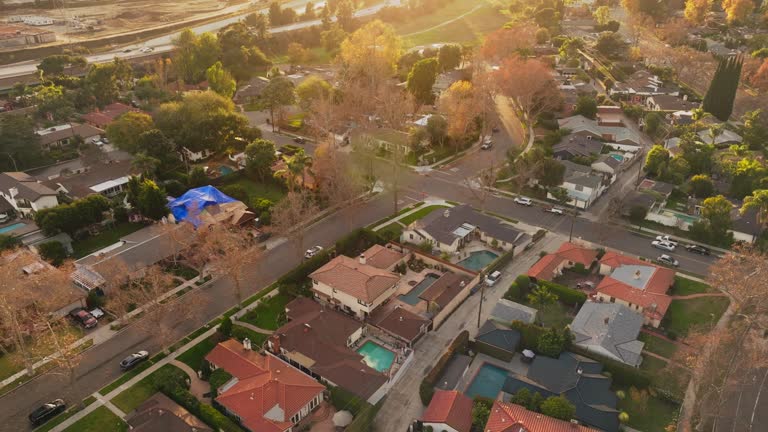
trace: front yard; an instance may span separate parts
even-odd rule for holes
[[[649,351],[653,353],[669,359],[673,357],[678,348],[676,344],[656,336],[641,332],[638,339],[645,343],[644,350]]]
[[[166,364],[131,387],[121,393],[111,400],[112,403],[125,413],[130,413],[155,393],[158,391],[161,385],[167,382],[174,382],[179,383],[182,387],[187,388],[186,382],[189,378],[185,372],[178,368],[170,364]]]
[[[399,220],[403,225],[407,226],[416,221],[421,219],[425,217],[434,211],[440,209],[450,208],[443,205],[432,205],[424,207],[405,217]]]
[[[290,296],[282,294],[278,294],[270,298],[264,299],[254,308],[242,316],[239,320],[253,325],[262,329],[271,330],[275,330],[286,322],[285,311],[285,306],[294,298]]]
[[[101,406],[65,429],[64,432],[119,432],[128,431],[128,425],[115,414],[110,411],[107,407]]]
[[[662,323],[662,327],[669,333],[682,337],[688,334],[689,332],[698,328],[708,328],[715,325],[728,307],[729,301],[727,297],[702,297],[682,300],[679,299],[673,300]]]
[[[669,295],[678,296],[689,295],[703,293],[717,292],[718,291],[705,283],[679,276],[675,276],[675,282]]]

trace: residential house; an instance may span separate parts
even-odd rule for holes
[[[645,324],[658,328],[673,298],[666,294],[675,282],[675,271],[617,253],[608,251],[600,260],[600,274],[606,275],[596,288],[595,299],[601,302],[622,304],[633,310],[643,314],[645,318]]]
[[[547,254],[540,259],[528,270],[527,275],[535,282],[540,280],[551,281],[562,274],[562,270],[572,268],[579,264],[588,270],[595,262],[598,252],[595,250],[583,247],[570,242],[563,242],[555,253]]]
[[[472,424],[472,413],[473,403],[471,399],[458,391],[438,390],[434,394],[429,405],[420,419],[424,427],[431,427],[434,431],[453,432],[470,432]]]
[[[269,79],[261,76],[256,76],[249,81],[236,92],[233,99],[236,104],[248,104],[257,102],[260,96],[262,91],[266,88],[269,83]]]
[[[591,120],[581,115],[577,115],[558,120],[559,127],[562,129],[568,129],[571,133],[584,136],[590,136],[594,139],[636,146],[640,144],[640,139],[638,134],[631,130],[623,126],[613,126],[601,125],[595,120]]]
[[[536,320],[537,310],[533,308],[502,298],[494,305],[491,314],[491,319],[503,323],[510,323],[514,321],[519,321],[527,324],[531,324]]]
[[[662,198],[665,203],[667,198],[668,199],[670,195],[674,190],[676,186],[672,184],[660,181],[647,178],[644,178],[638,186],[637,190],[642,192],[646,192],[650,193],[657,194]]]
[[[431,320],[409,311],[399,305],[394,305],[394,307],[384,307],[377,309],[371,317],[370,321],[372,325],[400,341],[407,346],[412,347],[430,329],[432,322]]]
[[[731,215],[731,229],[728,231],[734,234],[734,240],[739,241],[743,241],[749,243],[754,243],[761,233],[762,228],[758,220],[758,213],[757,209],[751,209],[742,214],[740,213],[739,209],[734,209]]]
[[[71,144],[79,137],[86,143],[92,143],[101,137],[104,133],[104,131],[89,124],[82,124],[70,123],[39,130],[35,132],[39,137],[39,143],[44,150],[49,150],[55,147],[60,147]]]
[[[622,108],[618,106],[597,106],[597,112],[596,117],[598,125],[605,126],[615,126],[620,127],[625,125],[623,120],[624,116]]]
[[[728,129],[723,129],[721,133],[714,139],[714,145],[718,147],[728,147],[731,145],[737,145],[742,143],[743,139],[740,135],[735,132]],[[713,140],[710,134],[710,129],[703,129],[697,133],[702,142],[709,144],[713,144]]]
[[[637,339],[645,319],[641,314],[621,304],[611,303],[598,303],[589,301],[583,304],[570,326],[570,330],[574,338],[573,343],[589,351],[633,367],[639,367],[642,361],[641,353],[645,344]]]
[[[208,149],[204,149],[197,151],[191,150],[184,146],[179,149],[180,158],[182,161],[197,162],[208,158],[213,155],[213,151]]]
[[[508,251],[529,241],[531,237],[496,218],[483,214],[467,205],[461,205],[442,211],[435,211],[420,220],[413,222],[404,232],[400,238],[407,242],[417,244],[426,241],[430,242],[435,248],[447,253],[456,253],[472,240],[477,238],[486,243],[504,250]]]
[[[448,271],[441,276],[423,292],[418,296],[428,304],[428,310],[431,315],[436,326],[439,326],[452,311],[471,293],[471,288],[470,283],[472,280],[468,272],[462,273],[452,271]]]
[[[683,126],[684,125],[689,125],[693,123],[693,112],[689,110],[683,111],[677,111],[672,113],[670,118],[671,124]]]
[[[637,207],[643,208],[648,212],[657,201],[657,200],[652,194],[635,191],[630,191],[623,199],[620,212],[622,216],[629,216],[632,208]]]
[[[0,174],[0,196],[17,212],[26,216],[43,209],[55,207],[59,204],[56,191],[53,190],[39,182],[24,172],[5,172]]]
[[[621,96],[629,100],[631,103],[642,104],[647,97],[655,95],[666,95],[679,96],[679,89],[675,86],[666,86],[660,78],[649,71],[643,69],[632,74],[628,79],[623,82],[617,83],[608,91],[611,96]]]
[[[364,363],[363,356],[350,348],[363,337],[364,324],[334,310],[327,308],[305,297],[298,297],[286,305],[286,315],[288,322],[276,330],[269,338],[267,344],[269,351],[318,379],[333,386],[339,386],[365,400],[370,400],[387,381],[387,376]]]
[[[214,369],[221,368],[233,376],[230,380],[217,389],[216,401],[246,429],[252,432],[291,432],[296,425],[322,403],[325,386],[277,357],[258,353],[251,350],[249,341],[241,344],[235,340],[231,339],[218,344],[205,358]]]
[[[701,104],[698,102],[694,102],[688,101],[686,97],[680,98],[677,96],[663,94],[661,95],[657,95],[649,96],[644,103],[648,110],[653,111],[657,111],[665,113],[684,112],[688,112],[697,108]]]
[[[432,88],[433,93],[438,97],[452,85],[458,81],[464,80],[466,73],[462,70],[451,70],[439,74],[436,78]]]
[[[100,129],[104,129],[111,123],[119,117],[128,112],[134,111],[136,112],[141,111],[123,103],[116,102],[108,105],[101,109],[97,109],[82,116],[81,119],[90,125]]]
[[[610,182],[605,180],[601,175],[594,174],[589,166],[580,165],[566,160],[558,162],[566,167],[564,175],[563,182],[560,186],[566,190],[570,199],[568,204],[578,208],[585,209],[592,205],[607,188]],[[547,197],[550,199],[555,199],[548,190]]]
[[[510,374],[506,379],[502,389],[506,393],[512,395],[523,388],[540,393],[544,398],[561,395],[569,400],[576,408],[574,418],[580,423],[607,432],[615,432],[619,430],[618,410],[616,409],[618,398],[611,389],[611,378],[603,375],[603,365],[597,361],[569,352],[564,352],[556,359],[538,355],[529,367],[526,375]],[[576,428],[580,425],[571,422],[571,427]]]
[[[616,158],[609,154],[603,154],[598,157],[591,165],[592,170],[598,172],[609,175],[612,181],[616,178],[614,177],[619,173],[619,169],[622,163]]]
[[[313,273],[309,276],[312,281],[312,291],[315,298],[359,319],[365,319],[380,305],[387,300],[396,292],[400,278],[397,274],[367,264],[365,253],[357,259],[339,255]]]
[[[213,432],[213,429],[192,414],[187,410],[166,396],[162,393],[158,392],[153,395],[126,417],[129,428],[133,432]]]
[[[603,143],[591,136],[585,136],[574,134],[563,137],[559,143],[553,146],[553,158],[560,160],[570,160],[577,157],[589,158],[600,153],[603,147]]]
[[[489,354],[504,361],[511,361],[520,344],[521,336],[519,331],[492,320],[488,320],[479,328],[475,338],[475,346],[474,351]]]
[[[386,247],[378,244],[375,244],[368,249],[363,253],[367,264],[380,269],[392,271],[396,265],[404,261],[406,257],[406,254],[399,252],[391,247],[391,244]]]
[[[522,406],[495,400],[485,427],[481,430],[484,432],[599,432],[598,429],[591,428],[578,423],[565,421],[546,416],[540,413],[528,410]]]

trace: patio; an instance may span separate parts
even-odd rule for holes
[[[594,270],[588,274],[582,274],[572,270],[564,269],[561,276],[557,276],[552,282],[574,289],[579,290],[589,295],[594,293],[597,286],[602,280],[603,276],[598,274]],[[592,285],[591,289],[589,286],[590,282]]]

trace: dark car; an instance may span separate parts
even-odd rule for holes
[[[84,328],[89,329],[95,327],[98,323],[97,319],[89,312],[82,308],[77,308],[70,311],[69,315],[71,319],[78,323]]]
[[[148,359],[149,355],[148,351],[143,350],[136,353],[134,353],[123,359],[120,363],[120,368],[123,370],[127,370],[131,369],[140,363]]]
[[[710,249],[707,248],[699,245],[687,245],[686,248],[689,252],[701,254],[699,255],[710,255],[711,253]]]
[[[57,399],[45,404],[34,410],[28,417],[31,423],[35,426],[41,425],[42,424],[54,417],[60,413],[66,410],[66,403],[61,399]]]

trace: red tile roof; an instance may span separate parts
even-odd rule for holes
[[[548,254],[543,257],[532,266],[530,268],[527,273],[527,276],[542,280],[551,280],[555,277],[554,271],[566,260],[559,256],[552,254]]]
[[[472,424],[472,400],[463,394],[457,391],[436,390],[431,401],[420,421],[427,423],[434,423],[445,424],[460,432],[469,432]]]
[[[555,253],[557,255],[567,259],[572,262],[576,263],[580,263],[586,267],[589,267],[597,257],[598,253],[596,250],[582,247],[570,242],[564,242]]]
[[[493,406],[488,420],[483,431],[486,432],[598,432],[598,430],[582,425],[576,424],[546,416],[542,414],[530,411],[521,406],[513,404],[496,401]]]
[[[392,249],[387,248],[378,244],[376,244],[364,252],[367,264],[380,269],[387,269],[393,266],[394,264],[403,259],[404,255]]]
[[[341,255],[339,255],[322,267],[311,274],[310,278],[350,295],[367,303],[372,303],[387,290],[399,281],[399,277],[393,273],[365,264],[361,264],[358,260]]]
[[[555,276],[555,270],[565,261],[569,261],[575,263],[580,263],[588,269],[597,256],[597,251],[592,249],[582,247],[570,242],[564,242],[556,252],[544,256],[529,269],[528,276],[544,280],[552,280]]]
[[[239,380],[237,383],[223,392],[216,398],[218,402],[240,418],[244,426],[253,431],[266,432],[282,432],[294,425],[289,420],[317,396],[325,390],[325,386],[274,356],[266,356],[243,348],[239,342],[230,339],[217,345],[206,357],[209,362],[225,370]]]
[[[639,266],[652,268],[653,272],[648,279],[643,289],[635,287],[607,275],[596,287],[596,292],[641,306],[644,310],[644,314],[654,319],[662,319],[673,299],[666,294],[674,282],[675,274],[673,270],[655,265],[651,263],[613,252],[607,252],[600,261],[601,265],[605,265],[615,270],[623,266]]]
[[[138,111],[138,110],[122,103],[114,103],[106,106],[101,110],[96,110],[82,116],[82,119],[91,124],[98,127],[103,128],[108,125],[118,117],[127,112],[132,111]]]

